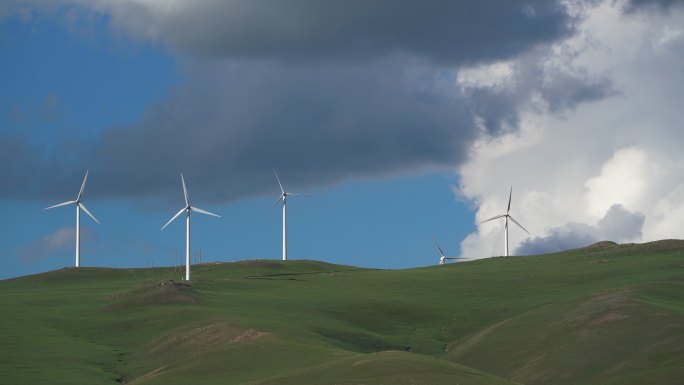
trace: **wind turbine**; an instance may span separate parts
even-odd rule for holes
[[[446,262],[446,260],[459,260],[468,259],[470,258],[462,257],[446,257],[443,251],[435,239],[434,242],[436,246],[440,253],[440,256],[439,265],[444,265]]]
[[[172,222],[184,212],[186,212],[186,269],[185,280],[190,282],[190,235],[191,231],[190,218],[190,213],[193,211],[200,213],[217,217],[221,217],[219,215],[191,206],[189,197],[183,175],[181,172],[181,178],[185,201],[185,207],[183,208],[168,221],[161,229],[162,230]]]
[[[508,223],[509,219],[518,226],[526,232],[531,235],[528,231],[509,214],[511,205],[512,189],[511,185],[509,196],[508,206],[506,214],[499,215],[486,220],[480,223],[483,223],[500,218],[505,217],[505,256],[507,257],[509,256],[508,233]]]
[[[79,192],[76,200],[64,202],[62,203],[45,208],[45,210],[51,209],[57,207],[73,204],[76,206],[76,252],[75,267],[80,267],[80,210],[83,209],[95,222],[99,224],[99,221],[89,212],[85,206],[81,201],[88,175],[89,170],[87,170]]]
[[[281,190],[281,194],[276,200],[271,209],[276,206],[278,202],[282,200],[282,259],[287,261],[287,237],[286,206],[286,202],[287,196],[302,196],[302,194],[297,194],[286,192],[279,178],[277,173],[274,168],[274,173],[275,175]]]

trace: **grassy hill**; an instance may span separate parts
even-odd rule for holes
[[[182,273],[171,268],[144,269],[70,268],[0,282],[0,383],[5,384],[369,384],[646,384],[680,384],[684,375],[684,241],[663,241],[637,245],[602,244],[558,254],[538,256],[498,258],[408,270],[373,270],[308,261],[251,261],[193,266],[193,281],[188,285],[178,283]]]

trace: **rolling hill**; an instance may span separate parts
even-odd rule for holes
[[[251,261],[205,264],[193,267],[193,281],[186,285],[178,281],[183,273],[172,268],[142,269],[72,268],[0,281],[0,384],[30,384],[398,384],[681,384],[684,377],[684,241],[669,240],[642,244],[616,245],[608,242],[557,254],[489,259],[407,270],[374,270],[309,261]]]

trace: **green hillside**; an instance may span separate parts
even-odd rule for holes
[[[171,268],[144,269],[70,268],[0,282],[0,384],[427,384],[681,384],[684,377],[684,241],[662,241],[638,245],[603,244],[551,255],[489,259],[409,270],[373,270],[308,261],[254,261],[195,265],[191,285],[179,284],[182,273]]]

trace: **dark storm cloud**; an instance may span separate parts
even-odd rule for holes
[[[466,159],[471,143],[482,134],[495,136],[517,128],[519,115],[532,98],[545,100],[552,112],[610,95],[610,82],[547,70],[541,63],[551,51],[551,44],[569,35],[574,21],[556,1],[488,1],[462,2],[440,1],[421,2],[359,1],[342,2],[296,1],[291,2],[207,1],[196,4],[178,2],[160,11],[158,3],[143,4],[130,1],[108,3],[111,24],[136,36],[162,39],[182,55],[184,82],[164,100],[149,107],[141,121],[131,126],[106,128],[95,141],[36,156],[25,147],[9,148],[6,157],[26,159],[26,164],[9,163],[16,167],[16,180],[12,188],[0,188],[0,196],[16,198],[48,197],[60,200],[74,182],[80,183],[84,167],[92,170],[88,193],[92,197],[137,197],[178,191],[178,172],[184,172],[202,198],[223,201],[274,190],[272,167],[278,168],[290,186],[303,187],[331,184],[353,177],[372,177],[424,168],[453,166]],[[460,65],[484,62],[502,58],[517,62],[511,85],[504,87],[458,87],[455,75]],[[0,143],[0,147],[15,147],[10,143]],[[78,158],[78,163],[63,160]]]
[[[69,187],[64,181],[72,176],[76,169],[80,171],[77,162],[73,162],[68,159],[76,153],[68,155],[62,152],[70,147],[63,142],[58,145],[58,150],[34,143],[18,133],[0,133],[0,165],[4,165],[3,174],[4,183],[0,184],[0,196],[18,199],[61,199],[65,200],[75,197],[78,192],[79,185]],[[83,151],[82,155],[88,155]]]
[[[94,143],[64,142],[52,151],[38,155],[40,148],[19,139],[0,139],[0,147],[7,147],[3,155],[13,167],[15,180],[11,187],[0,189],[0,194],[14,198],[68,199],[77,188],[85,168],[91,168],[91,181],[86,192],[88,197],[137,197],[177,192],[179,173],[184,171],[198,197],[222,201],[273,191],[275,187],[271,167],[278,168],[292,188],[331,184],[355,177],[373,177],[434,167],[450,167],[465,160],[472,142],[482,134],[494,136],[515,129],[521,109],[531,98],[556,84],[539,72],[534,76],[517,71],[515,86],[507,88],[459,88],[452,70],[435,66],[423,60],[405,57],[392,57],[367,63],[336,65],[311,65],[250,61],[195,62],[186,68],[187,76],[184,86],[175,89],[167,99],[150,107],[140,122],[128,127],[106,128]],[[572,82],[564,78],[563,83],[573,89],[596,87],[591,79],[574,78]],[[583,101],[574,91],[562,105],[571,106]]]
[[[629,212],[621,205],[613,205],[602,219],[595,225],[590,225],[583,223],[570,222],[563,226],[551,229],[547,237],[536,237],[525,241],[517,248],[516,253],[522,255],[532,255],[557,252],[589,245],[602,240],[620,242],[637,239],[641,237],[645,216],[639,212]]]
[[[646,8],[657,8],[662,11],[666,11],[675,6],[684,6],[684,0],[628,0],[625,6],[625,10],[628,12],[634,12]]]
[[[587,78],[580,80],[575,76],[568,74],[557,74],[544,84],[540,84],[538,89],[547,103],[550,111],[555,112],[573,108],[582,103],[587,103],[599,100],[619,93],[615,89],[611,81],[607,78]]]
[[[535,95],[535,90],[553,88],[555,83],[548,80],[541,86],[542,76],[521,77],[513,90],[506,92],[479,89],[463,91],[443,68],[435,67],[424,61],[405,57],[393,57],[367,64],[323,65],[288,65],[251,61],[198,64],[188,72],[194,76],[169,99],[151,109],[140,124],[130,128],[106,130],[95,153],[94,166],[106,175],[100,189],[94,187],[94,193],[143,195],[177,188],[178,171],[184,171],[198,184],[202,185],[203,195],[216,200],[228,200],[255,193],[270,192],[275,188],[271,167],[278,168],[290,184],[302,187],[331,184],[352,177],[368,177],[411,171],[426,167],[447,167],[464,161],[471,144],[480,134],[499,135],[504,129],[505,123],[515,123],[522,105]],[[598,87],[591,80],[576,78],[572,83],[566,75],[562,84],[573,90]],[[566,107],[584,101],[583,97],[573,91],[564,103]],[[478,117],[484,120],[484,127],[475,124]]]
[[[179,171],[184,171],[194,185],[201,185],[204,197],[225,200],[257,192],[270,192],[277,188],[271,168],[277,167],[290,186],[323,185],[349,178],[410,170],[424,166],[461,161],[476,132],[470,114],[458,103],[457,88],[452,84],[441,89],[433,84],[434,70],[417,65],[397,64],[392,60],[373,65],[333,67],[284,67],[280,65],[247,62],[224,65],[216,64],[193,70],[195,77],[168,100],[152,108],[140,124],[129,128],[107,130],[94,157],[94,167],[107,176],[94,193],[107,190],[116,195],[124,184],[129,194],[142,195],[176,188]]]
[[[614,86],[609,78],[570,73],[558,68],[543,68],[543,63],[548,53],[548,47],[531,50],[517,59],[513,67],[513,81],[505,86],[491,87],[468,87],[464,90],[462,101],[468,105],[468,110],[480,120],[490,134],[496,134],[517,129],[521,107],[537,96],[546,105],[542,108],[551,112],[556,112],[572,109],[581,104],[599,100],[617,94]]]
[[[137,37],[163,40],[174,50],[213,57],[297,59],[306,60],[317,58],[351,61],[400,53],[421,56],[440,63],[466,63],[504,58],[516,55],[538,44],[553,41],[571,32],[573,23],[565,7],[558,1],[544,0],[510,1],[490,0],[468,1],[432,0],[420,1],[366,0],[331,1],[305,0],[280,1],[276,0],[245,0],[229,1],[218,0],[174,5],[152,3],[142,4],[130,1],[122,1],[112,6],[112,24]]]

